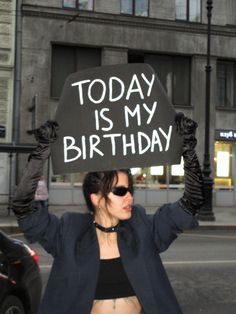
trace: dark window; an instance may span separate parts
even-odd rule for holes
[[[76,47],[70,46],[52,45],[52,62],[51,85],[51,97],[60,97],[61,92],[65,81],[69,74],[74,72],[93,67],[100,66],[101,64],[101,49],[92,48]]]
[[[93,0],[63,0],[63,7],[68,8],[76,8],[80,10],[84,10],[91,11],[93,10]]]
[[[152,66],[161,82],[166,91],[169,98],[174,105],[185,106],[190,106],[190,67],[191,59],[188,57],[178,56],[158,55],[146,54],[130,53],[128,59],[130,63],[140,63],[144,62],[149,64]]]
[[[217,81],[218,89],[217,87],[218,95],[218,105],[219,107],[228,108],[236,108],[235,93],[236,83],[236,63],[234,62],[223,61],[219,61],[217,65]]]
[[[128,63],[144,63],[144,55],[132,53],[130,54],[128,54]]]
[[[176,5],[176,19],[179,20],[184,20],[194,22],[200,22],[201,20],[201,0],[177,0],[175,1]]]
[[[148,16],[149,8],[149,0],[121,0],[121,13],[124,14],[139,16]]]
[[[175,105],[186,106],[190,105],[190,58],[188,57],[177,56],[153,55],[145,55],[145,62],[150,64],[155,70],[171,101]]]

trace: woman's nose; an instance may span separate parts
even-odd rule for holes
[[[133,199],[133,193],[132,193],[129,191],[128,190],[125,196],[125,198],[128,198]]]

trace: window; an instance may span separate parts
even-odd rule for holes
[[[173,104],[176,105],[190,105],[190,66],[191,60],[189,57],[147,54],[136,51],[133,51],[128,53],[128,63],[147,63],[151,65],[159,78]],[[184,178],[183,159],[179,165],[165,166],[155,166],[148,168],[135,168],[131,169],[135,184],[139,187],[150,187],[154,186],[161,189],[172,188],[182,189],[184,185]]]
[[[176,0],[176,19],[181,20],[183,20],[193,22],[200,22],[201,20],[201,0]]]
[[[76,47],[70,46],[52,45],[52,62],[51,85],[51,97],[60,97],[61,92],[65,81],[68,76],[72,73],[81,70],[93,67],[100,66],[101,64],[101,49],[92,48]]]
[[[177,165],[167,166],[155,166],[144,168],[132,168],[131,171],[134,180],[134,184],[138,187],[153,187],[162,189],[171,188],[183,188],[184,184],[184,177],[183,160],[181,160],[181,164]]]
[[[214,181],[216,190],[217,189],[232,189],[233,187],[233,179],[232,160],[233,144],[226,142],[220,141],[216,141],[215,144],[215,155],[214,159],[215,165],[215,177]]]
[[[93,10],[93,0],[78,0],[78,6],[79,10],[89,10],[89,11]]]
[[[63,7],[68,8],[75,8],[81,10],[85,10],[89,11],[93,10],[93,0],[63,0]]]
[[[63,7],[68,8],[75,8],[76,6],[76,0],[63,0]]]
[[[155,55],[147,55],[145,58],[145,62],[150,64],[155,71],[167,93],[168,96],[173,105],[186,106],[190,105],[190,58],[186,57],[175,56]]]
[[[144,62],[149,64],[152,66],[166,91],[169,98],[173,105],[182,106],[190,106],[190,68],[191,60],[189,57],[181,56],[155,55],[150,54],[146,54],[130,53],[128,57],[128,63],[140,63]]]
[[[139,16],[148,16],[148,14],[149,0],[121,0],[121,13],[124,14]]]
[[[217,82],[218,86],[217,90],[218,94],[218,106],[220,107],[227,108],[236,109],[235,89],[236,85],[236,63],[232,62],[223,61],[219,61],[217,65]]]

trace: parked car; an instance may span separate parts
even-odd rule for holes
[[[42,289],[42,283],[38,261],[38,254],[23,242],[9,237],[0,230],[0,314],[36,314],[41,297]]]

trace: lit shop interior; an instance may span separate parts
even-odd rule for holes
[[[181,160],[181,164],[168,166],[156,166],[144,168],[133,168],[131,169],[133,176],[135,185],[139,188],[174,189],[182,189],[184,186],[184,177],[183,160]],[[214,179],[214,190],[221,189],[232,190],[234,186],[234,169],[233,157],[236,150],[235,142],[215,141],[214,165],[214,169],[212,169],[212,175]],[[55,185],[64,186],[62,185],[80,186],[84,175],[83,173],[73,174],[52,176],[52,181],[51,185]]]
[[[235,142],[216,141],[215,144],[214,169],[215,167],[215,177],[214,179],[215,189],[219,189],[232,190],[234,187],[234,175],[235,171],[234,166],[233,157],[235,154]]]

